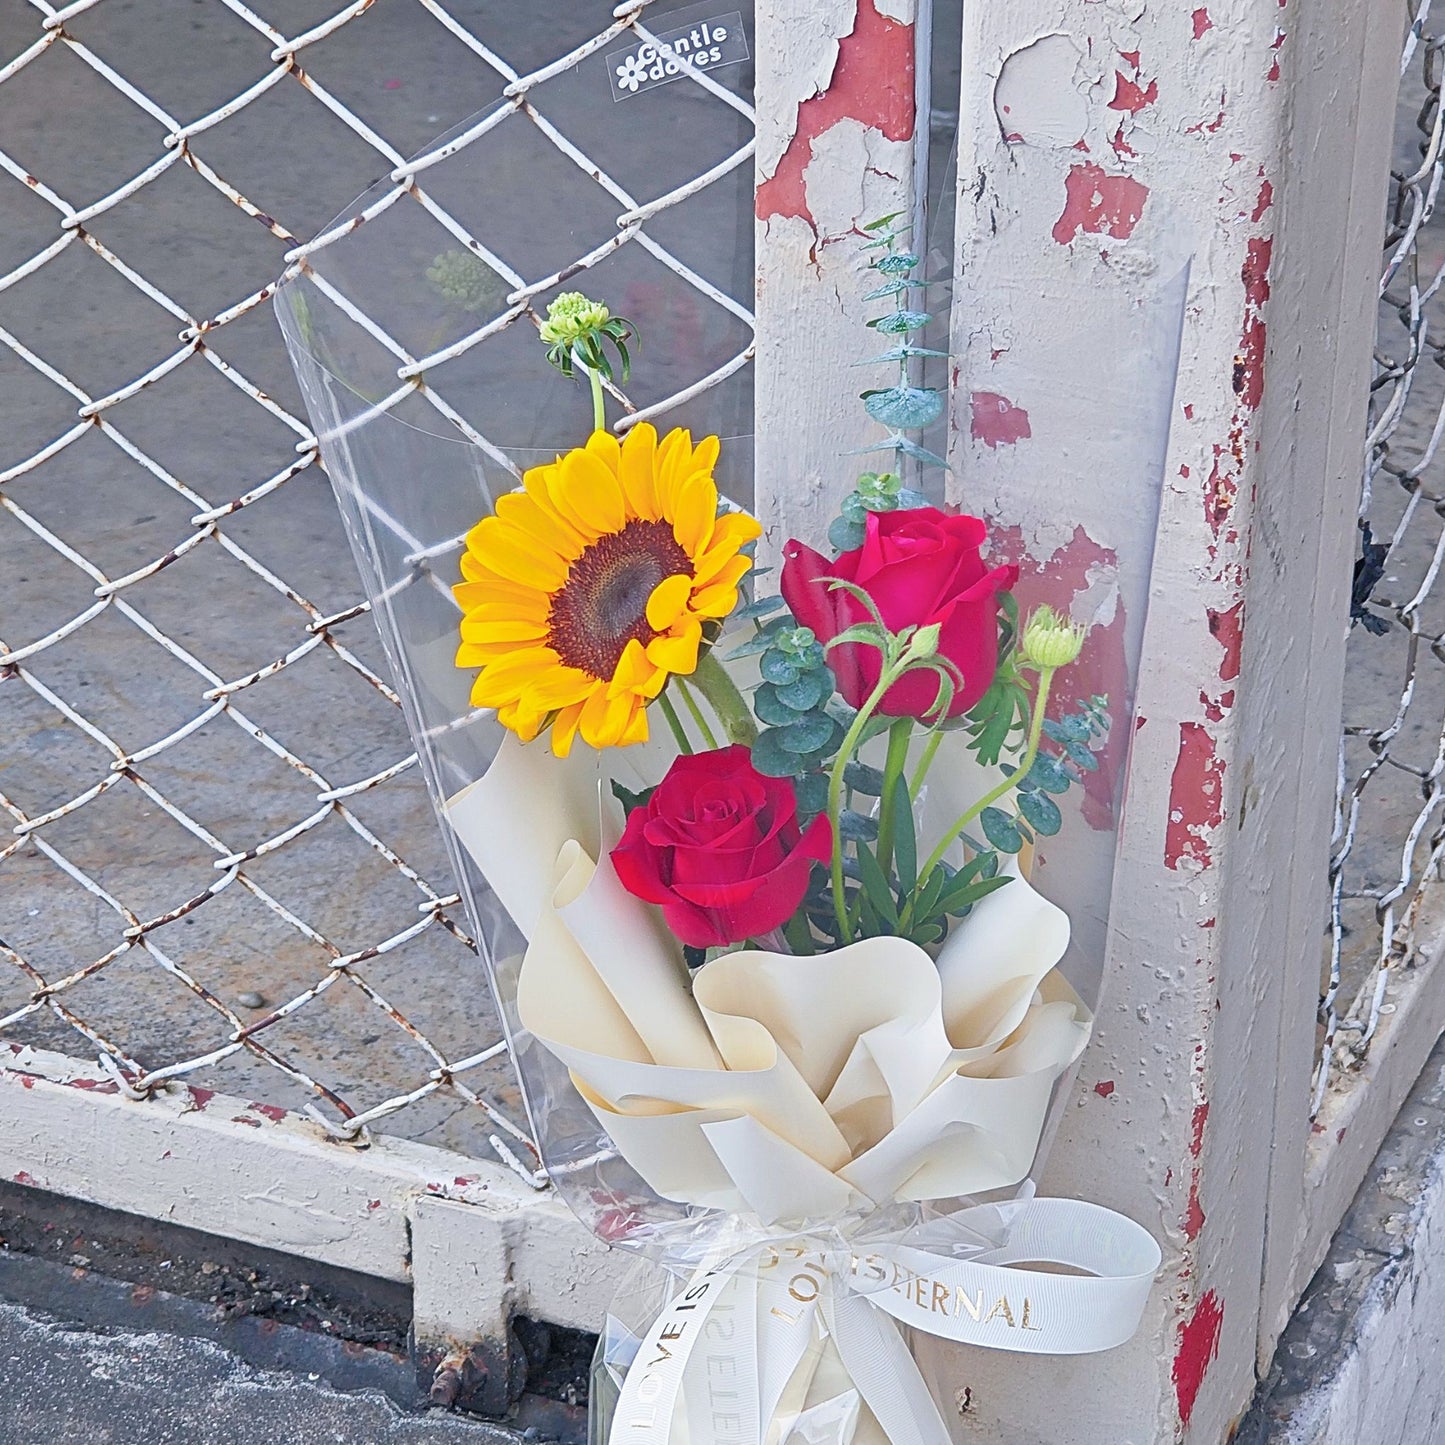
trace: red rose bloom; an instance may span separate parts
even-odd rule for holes
[[[852,583],[868,593],[889,631],[938,623],[941,629],[938,655],[954,664],[962,677],[947,712],[951,718],[967,712],[986,692],[997,669],[997,594],[1011,589],[1019,576],[1016,565],[987,567],[979,553],[987,531],[981,519],[928,507],[867,514],[865,542],[831,562],[796,540],[787,543],[780,590],[794,616],[826,643],[849,627],[872,620],[861,601],[844,589],[831,589],[828,584],[835,579]],[[844,643],[827,653],[843,699],[856,710],[877,685],[882,669],[882,653],[868,644]],[[889,716],[922,718],[938,702],[939,680],[935,673],[921,670],[908,673],[886,692],[877,710]]]
[[[758,774],[744,745],[677,758],[647,803],[631,811],[623,836],[610,855],[622,884],[635,896],[661,907],[669,927],[684,944],[700,948],[719,946],[766,934],[790,918],[803,898],[813,864],[831,856],[831,839],[827,817],[820,814],[804,831],[799,828],[792,782]]]

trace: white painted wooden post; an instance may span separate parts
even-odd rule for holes
[[[1404,9],[1331,0],[1210,0],[1196,6],[1018,0],[965,7],[958,251],[970,288],[955,310],[960,389],[953,408],[960,494],[1021,527],[1024,544],[1060,566],[1077,560],[1056,538],[1073,490],[1111,463],[1108,416],[1060,436],[1059,418],[1077,412],[1077,396],[1021,392],[996,326],[1033,336],[1061,322],[1046,295],[1161,210],[1175,211],[1195,254],[1140,689],[1135,751],[1115,896],[1115,935],[1099,1021],[1041,1189],[1079,1195],[1131,1213],[1166,1242],[1166,1265],[1142,1332],[1108,1356],[1050,1362],[976,1354],[956,1384],[969,1392],[958,1438],[1010,1445],[1129,1445],[1225,1439],[1301,1283],[1292,1244],[1299,1217],[1350,566],[1374,315],[1373,292],[1393,111],[1388,65],[1398,58]],[[1018,285],[1003,305],[990,280],[1020,273],[1020,256],[1036,269],[1038,286]],[[1066,445],[1069,487],[1049,488],[1045,478]],[[1072,379],[1086,396],[1095,379],[1086,366]],[[1107,358],[1115,338],[1101,327],[1097,356]]]
[[[1089,393],[1088,365],[1036,395],[1013,395],[995,283],[1027,257],[1041,282],[1075,279],[1089,250],[1171,210],[1194,261],[1145,648],[1135,755],[1116,886],[1116,944],[1106,970],[1101,1017],[1041,1188],[1092,1199],[1134,1215],[1166,1243],[1166,1265],[1141,1335],[1111,1355],[1049,1362],[986,1352],[930,1352],[935,1384],[962,1404],[956,1438],[1008,1445],[1123,1445],[1224,1440],[1312,1262],[1297,1246],[1350,563],[1374,311],[1374,281],[1404,8],[1331,0],[1217,0],[1171,6],[1104,0],[984,0],[964,6],[958,249],[967,285],[955,302],[957,496],[1009,520],[1051,560],[1053,524],[1090,504],[1075,491],[1117,458],[1104,426],[1057,435],[1063,388]],[[858,422],[848,365],[859,351],[855,224],[905,204],[912,52],[896,29],[917,18],[879,0],[776,0],[759,7],[758,506],[774,548],[786,531],[818,532],[853,471],[839,455]],[[1026,279],[1009,297],[1007,326],[1045,331],[1060,319]]]
[[[843,456],[865,421],[857,396],[869,383],[851,364],[866,353],[865,318],[877,312],[860,301],[872,282],[860,266],[860,227],[879,216],[913,207],[916,119],[916,0],[763,0],[756,17],[757,193],[756,507],[765,528],[764,547],[775,555],[786,534],[821,536],[841,496],[851,490],[861,463]]]

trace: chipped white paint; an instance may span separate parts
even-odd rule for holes
[[[503,1339],[507,1307],[570,1327],[595,1329],[609,1303],[623,1260],[589,1235],[555,1196],[538,1197],[504,1167],[383,1135],[364,1148],[327,1140],[318,1127],[297,1115],[196,1087],[176,1086],[139,1103],[123,1096],[107,1073],[65,1056],[27,1048],[8,1054],[0,1078],[0,1179],[413,1285],[422,1340],[449,1336]]]
[[[1125,351],[1139,319],[1115,308],[1123,239],[1153,233],[1156,253],[1194,256],[1144,649],[1144,680],[1100,1022],[1042,1184],[1129,1212],[1167,1243],[1167,1261],[1141,1336],[1107,1357],[1036,1363],[990,1353],[934,1355],[934,1380],[966,1404],[956,1438],[1005,1445],[1135,1445],[1221,1441],[1252,1389],[1257,1351],[1269,1350],[1319,1238],[1298,1246],[1310,1061],[1352,534],[1373,323],[1373,283],[1404,7],[1293,1],[1013,0],[964,6],[955,354],[960,368],[952,413],[957,497],[1018,529],[1013,542],[1068,576],[1122,636],[1141,627],[1151,519],[1129,491],[1152,450],[1145,393],[1158,365],[1135,377]],[[767,218],[765,166],[759,236],[759,507],[770,528],[819,529],[850,472],[828,454],[856,424],[836,359],[856,353],[855,307],[835,255],[849,205],[825,225]],[[1044,865],[1086,895],[1099,875],[1098,846],[1081,830],[1050,845]],[[841,138],[816,146],[806,199],[825,209],[854,191]],[[827,13],[846,23],[852,4],[788,0],[770,8],[779,31]],[[760,111],[786,91],[785,64],[815,74],[806,54],[759,67]]]
[[[758,182],[757,207],[756,497],[767,548],[775,551],[787,530],[819,535],[839,497],[851,489],[859,464],[842,453],[881,428],[860,429],[859,392],[872,382],[851,364],[858,358],[863,321],[877,311],[860,300],[873,283],[860,266],[857,241],[861,226],[881,215],[911,208],[915,154],[915,0],[776,0],[757,9]]]

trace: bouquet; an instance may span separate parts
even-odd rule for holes
[[[1034,1199],[1025,1186],[1059,1085],[1088,1040],[1092,1014],[1057,968],[1070,942],[1070,918],[1029,884],[1034,849],[1061,828],[1070,792],[1095,768],[1110,731],[1110,699],[1070,688],[1086,630],[1047,605],[1023,613],[1013,594],[1019,569],[994,550],[982,519],[933,505],[900,475],[938,461],[914,436],[942,412],[942,397],[910,379],[926,314],[908,307],[920,261],[892,216],[868,228],[877,297],[893,304],[873,322],[898,380],[862,396],[894,470],[862,473],[824,538],[786,540],[774,585],[755,561],[760,525],[718,492],[719,438],[637,424],[608,430],[605,383],[626,380],[637,328],[579,292],[557,297],[539,331],[551,364],[591,388],[594,428],[578,445],[535,467],[465,534],[455,663],[504,733],[488,767],[444,799],[443,815],[526,942],[514,983],[517,1024],[560,1068],[599,1126],[598,1146],[631,1171],[609,1194],[611,1238],[645,1247],[683,1277],[678,1293],[645,1330],[603,1343],[617,1389],[606,1439],[615,1442],[845,1442],[941,1445],[949,1436],[893,1322],[979,1345],[1045,1354],[1106,1349],[1133,1333],[1160,1257],[1152,1238],[1125,1218],[1079,1201]]]

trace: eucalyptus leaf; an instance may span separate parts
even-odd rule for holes
[[[932,320],[932,313],[910,310],[899,310],[865,324],[884,334],[903,334],[921,329]]]
[[[862,396],[868,415],[885,426],[902,430],[918,430],[931,424],[942,414],[944,403],[942,395],[934,389],[899,385],[888,388],[864,392]]]
[[[786,606],[784,599],[778,596],[771,596],[756,599],[737,609],[731,616],[736,620],[751,620],[766,617],[778,611]]]
[[[771,684],[763,683],[756,689],[753,699],[753,710],[761,722],[772,727],[786,727],[796,721],[798,710],[789,707],[779,698],[779,690]]]
[[[899,491],[897,498],[898,509],[909,510],[927,507],[931,505],[926,495],[918,491],[906,488]]]
[[[848,763],[845,768],[844,781],[851,788],[868,796],[881,797],[885,780],[882,771],[856,760]]]
[[[985,836],[994,847],[1005,853],[1016,854],[1023,848],[1025,840],[1016,820],[997,808],[990,807],[984,809],[980,815],[979,822]]]
[[[749,638],[725,654],[723,660],[733,660],[763,653],[773,646],[771,637],[764,633]]]
[[[811,754],[824,746],[832,736],[834,724],[825,714],[815,713],[802,716],[788,727],[779,730],[783,746],[794,754]]]
[[[860,300],[865,302],[899,295],[911,289],[922,288],[926,283],[905,279],[901,277],[887,282],[864,295]]]
[[[799,670],[793,662],[775,648],[771,648],[763,653],[760,664],[760,672],[764,681],[780,686],[786,686],[796,681],[799,675]]]
[[[781,704],[797,713],[807,712],[820,704],[833,689],[834,680],[831,670],[823,666],[803,671],[794,683],[777,689],[774,695]]]
[[[795,786],[799,812],[805,818],[811,818],[823,812],[826,807],[829,788],[829,778],[823,773],[810,773],[796,779]]]
[[[831,522],[828,531],[828,539],[831,546],[838,552],[846,552],[855,550],[863,545],[866,535],[864,522],[852,522],[841,516]]]
[[[907,360],[913,357],[949,358],[949,352],[914,346],[909,343],[904,343],[878,356],[866,360],[853,363],[854,366],[861,367]]]
[[[841,838],[851,841],[863,840],[871,842],[877,839],[879,831],[878,819],[847,809],[840,811],[838,822],[838,833]]]
[[[1099,764],[1096,757],[1085,744],[1071,741],[1065,744],[1065,750],[1070,761],[1080,769],[1090,772],[1097,771]]]
[[[1040,752],[1026,777],[1020,784],[1021,791],[1041,790],[1052,794],[1061,794],[1067,791],[1073,780],[1058,757]]]
[[[885,274],[904,274],[913,269],[920,263],[921,257],[916,254],[907,252],[900,252],[880,259],[872,265],[875,269]]]
[[[751,758],[754,768],[765,776],[776,777],[792,777],[799,771],[798,755],[785,746],[783,739],[786,729],[770,728],[762,731],[752,745]]]
[[[1037,834],[1051,836],[1059,832],[1062,824],[1062,817],[1059,807],[1048,794],[1042,791],[1030,791],[1019,794],[1018,802],[1019,812]]]

